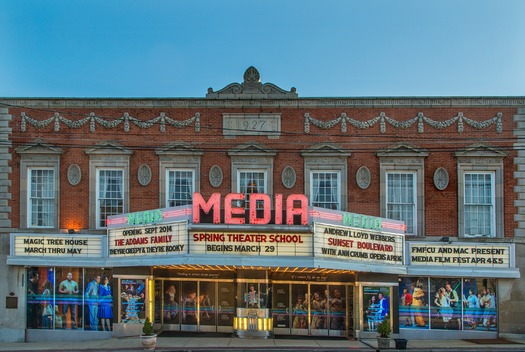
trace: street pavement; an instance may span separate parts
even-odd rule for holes
[[[296,338],[243,339],[235,337],[182,336],[184,337],[158,337],[156,350],[165,352],[172,351],[176,352],[183,351],[187,352],[250,351],[281,352],[300,351],[305,352],[310,351],[314,352],[345,351],[378,351],[376,339],[350,340],[344,339]],[[60,351],[65,352],[106,351],[121,352],[142,351],[140,337],[113,338],[100,340],[65,342],[56,341],[48,342],[0,343],[0,351]],[[445,352],[466,351],[470,352],[485,351],[525,351],[525,335],[513,335],[513,338],[501,338],[493,340],[478,340],[474,342],[470,340],[407,340],[406,349],[415,352]],[[392,339],[389,351],[395,350],[395,343]]]

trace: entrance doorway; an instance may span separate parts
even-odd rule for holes
[[[273,307],[272,311],[274,334],[279,335],[339,336],[353,335],[353,316],[352,312],[354,291],[352,286],[340,283],[299,283],[273,282]]]
[[[165,331],[190,331],[213,332],[233,332],[233,320],[235,309],[235,287],[233,282],[213,281],[209,280],[157,279],[155,283],[155,309],[156,323],[160,323]]]

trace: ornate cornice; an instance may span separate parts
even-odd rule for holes
[[[20,97],[0,99],[0,104],[8,108],[31,108],[55,111],[65,109],[88,109],[111,108],[119,109],[154,108],[158,109],[185,108],[197,109],[202,108],[308,108],[399,108],[479,108],[516,107],[525,107],[525,97],[399,97],[394,98],[386,97],[357,98],[345,97],[316,98],[312,97],[308,98],[286,99],[275,97],[262,99],[252,95],[251,99],[244,100],[238,99],[175,98],[66,98],[24,98]]]

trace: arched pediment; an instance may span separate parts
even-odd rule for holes
[[[221,89],[215,92],[210,87],[205,97],[212,99],[294,99],[298,98],[295,88],[292,87],[290,91],[286,91],[271,83],[261,83],[260,79],[260,75],[258,71],[255,67],[251,66],[244,73],[244,83],[232,83]]]

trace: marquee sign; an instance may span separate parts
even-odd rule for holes
[[[404,236],[399,234],[389,233],[384,233],[356,228],[339,226],[328,224],[314,223],[314,256],[319,257],[343,260],[362,261],[385,264],[403,265],[403,256]]]
[[[108,229],[154,224],[160,224],[172,222],[189,220],[191,217],[192,208],[190,204],[186,206],[170,207],[169,208],[157,209],[131,213],[109,216],[106,224]]]
[[[191,254],[216,254],[237,255],[260,256],[312,256],[312,235],[303,233],[262,233],[230,232],[190,232]]]
[[[109,257],[157,256],[162,256],[187,253],[188,249],[187,242],[187,232],[188,230],[187,221],[182,221],[178,222],[166,223],[154,225],[138,226],[115,229],[108,230],[108,253]]]
[[[404,234],[407,226],[401,221],[383,218],[347,212],[315,207],[310,207],[309,216],[310,214],[310,223],[319,222],[329,224],[345,226],[366,230],[394,233]]]
[[[435,266],[472,267],[511,268],[511,246],[507,244],[481,244],[477,245],[467,244],[460,244],[456,245],[431,243],[409,243],[408,248],[407,258],[411,266],[421,265],[424,266]]]
[[[95,257],[102,257],[102,238],[99,236],[86,236],[54,235],[14,234],[14,256],[59,257],[80,258]]]

